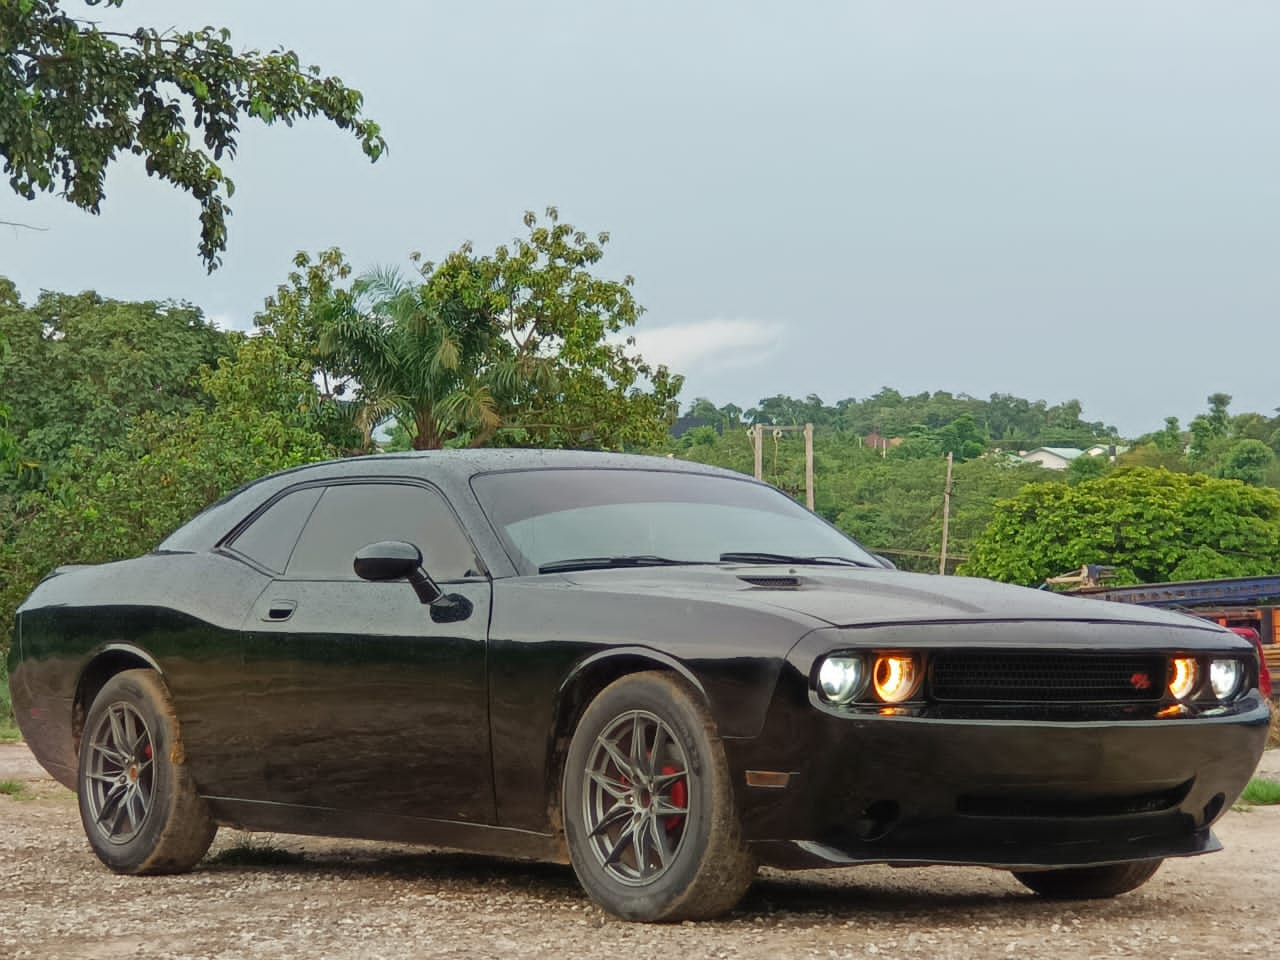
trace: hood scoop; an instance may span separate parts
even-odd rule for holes
[[[796,589],[803,585],[800,577],[792,575],[738,575],[740,580],[754,587],[765,589],[777,589],[781,590]]]

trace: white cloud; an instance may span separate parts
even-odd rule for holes
[[[766,361],[781,343],[784,326],[780,323],[748,319],[715,318],[707,320],[657,327],[646,327],[642,323],[629,332],[634,336],[637,350],[650,364],[664,364],[675,372],[686,374],[712,374],[726,370],[754,366]]]

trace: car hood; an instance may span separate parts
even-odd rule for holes
[[[718,601],[758,608],[774,608],[811,618],[833,626],[848,627],[909,623],[1002,620],[1078,620],[1132,623],[1161,623],[1186,627],[1199,623],[1210,631],[1216,627],[1181,615],[1124,604],[1068,596],[974,578],[929,575],[877,569],[753,564],[725,566],[680,566],[577,572],[563,576],[580,588],[671,599]]]

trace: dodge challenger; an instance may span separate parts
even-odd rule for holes
[[[1045,897],[1108,898],[1141,886],[1164,860],[1219,850],[1212,826],[1245,787],[1264,747],[1270,707],[1258,691],[1262,667],[1251,643],[1204,620],[975,580],[901,573],[772,487],[726,471],[664,459],[605,454],[487,450],[384,455],[311,465],[257,480],[203,511],[147,554],[128,561],[55,569],[18,609],[9,661],[12,702],[22,732],[41,765],[78,794],[81,822],[96,857],[120,874],[188,871],[204,857],[218,827],[400,841],[570,863],[589,897],[614,915],[644,921],[713,918],[736,905],[760,864],[797,868],[877,863],[978,865],[1006,870]]]

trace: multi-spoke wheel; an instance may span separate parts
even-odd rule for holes
[[[623,918],[648,921],[705,918],[725,912],[737,903],[754,875],[754,863],[741,838],[723,749],[705,705],[685,683],[665,673],[642,673],[625,677],[605,689],[585,711],[574,733],[566,759],[562,795],[566,837],[575,870],[587,893],[600,905]]]
[[[1035,871],[1014,871],[1013,875],[1022,884],[1040,895],[1050,899],[1101,899],[1114,897],[1133,890],[1147,882],[1161,866],[1162,859],[1090,867],[1064,868]]]
[[[167,689],[154,670],[129,670],[114,676],[100,691],[89,711],[81,738],[79,764],[79,805],[86,836],[98,857],[116,872],[136,874],[178,872],[189,869],[206,853],[216,830],[184,764],[178,725]]]
[[[152,804],[155,790],[154,755],[151,735],[141,714],[130,703],[120,701],[108,704],[98,716],[95,726],[86,730],[82,742],[82,750],[87,750],[82,782],[88,814],[104,838],[112,844],[125,844],[134,838],[142,828]]]

